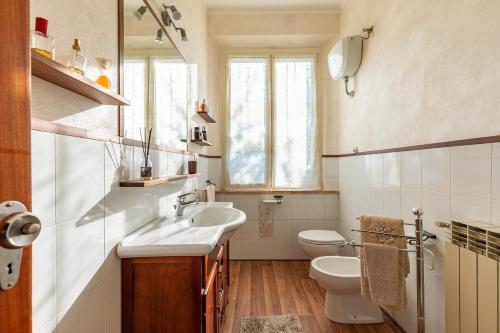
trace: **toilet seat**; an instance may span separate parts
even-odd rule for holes
[[[345,239],[339,234],[335,231],[329,230],[307,230],[299,233],[298,236],[299,241],[310,244],[317,245],[341,245],[345,244]]]

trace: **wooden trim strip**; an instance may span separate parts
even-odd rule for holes
[[[141,147],[141,141],[108,134],[101,133],[80,128],[69,126],[35,118],[31,118],[31,129],[33,130],[68,136],[70,136],[106,142],[121,143],[132,146]],[[151,144],[151,149],[155,150],[187,155],[197,156],[197,153],[168,147],[156,144]]]
[[[494,143],[500,142],[500,135],[496,135],[494,136],[482,137],[449,141],[426,144],[417,145],[400,147],[375,150],[353,153],[325,155],[322,155],[323,158],[331,158],[348,157],[362,155],[381,154],[385,153],[409,151],[430,149],[451,147],[471,145]]]
[[[223,157],[219,155],[213,155],[199,154],[199,158],[200,157],[211,159],[220,159]]]
[[[225,194],[229,195],[233,194],[240,195],[244,195],[267,194],[277,195],[294,194],[339,194],[339,190],[224,190],[222,191],[216,191],[216,194]]]

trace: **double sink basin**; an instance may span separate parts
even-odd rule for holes
[[[232,203],[216,202],[212,203],[202,203],[186,208],[182,217],[175,219],[164,217],[160,218],[144,226],[123,239],[119,244],[117,250],[118,256],[122,258],[170,256],[203,256],[209,254],[217,244],[227,241],[246,220],[245,213],[232,207]]]

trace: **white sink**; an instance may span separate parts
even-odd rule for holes
[[[186,209],[186,213],[180,221],[176,222],[168,218],[160,218],[146,225],[122,240],[118,245],[117,252],[121,258],[162,256],[201,256],[209,254],[219,242],[226,242],[246,220],[245,212],[232,208],[232,203],[203,203]]]

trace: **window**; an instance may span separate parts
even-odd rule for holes
[[[227,157],[226,161],[227,181],[229,187],[238,187],[245,186],[273,188],[315,188],[319,186],[318,165],[316,97],[315,78],[315,57],[257,57],[253,58],[230,57],[228,63]]]
[[[126,137],[140,139],[139,130],[145,127],[153,127],[153,142],[175,148],[183,149],[185,145],[182,141],[187,137],[186,117],[187,119],[189,72],[188,67],[181,58],[173,57],[144,56],[144,57],[133,57],[124,59],[124,94],[131,102],[131,106],[126,107],[127,117],[125,117],[125,125]]]

